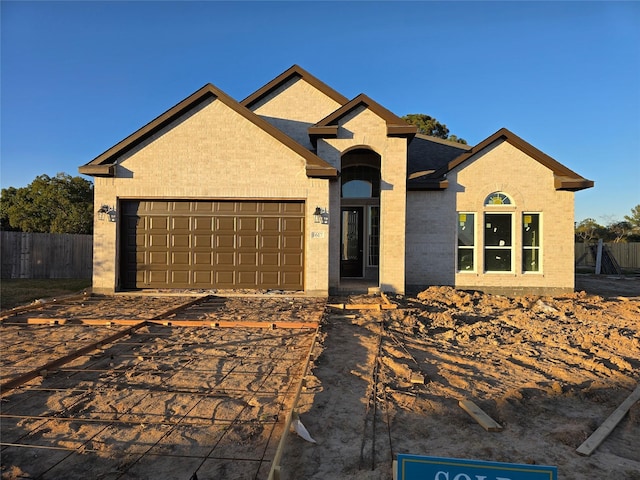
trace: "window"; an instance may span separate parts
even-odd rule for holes
[[[484,244],[484,269],[488,272],[499,272],[512,271],[512,247],[513,243],[512,226],[512,213],[485,213]]]
[[[474,259],[475,245],[475,225],[474,218],[476,216],[472,213],[458,213],[458,226],[457,243],[458,247],[457,264],[458,271],[463,272],[468,272],[475,271],[475,263]]]
[[[341,194],[342,198],[379,198],[380,194],[380,171],[375,168],[367,166],[352,166],[344,168],[341,172]]]
[[[507,194],[500,192],[493,192],[486,197],[484,204],[485,206],[508,205],[512,204],[511,200]]]
[[[541,234],[540,229],[540,215],[537,213],[524,213],[522,225],[522,266],[523,272],[540,272],[540,261]]]
[[[370,206],[369,209],[368,238],[368,266],[379,266],[379,261],[380,219],[379,215],[380,206]]]

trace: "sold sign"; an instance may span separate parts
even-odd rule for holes
[[[515,464],[481,461],[399,454],[397,458],[397,468],[393,479],[400,480],[557,480],[557,467],[547,466]]]

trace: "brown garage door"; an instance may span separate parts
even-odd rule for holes
[[[179,288],[272,289],[303,290],[303,276],[304,202],[206,201],[139,201],[125,201],[121,205],[121,278],[122,288]]]

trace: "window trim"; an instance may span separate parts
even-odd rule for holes
[[[514,215],[512,211],[507,212],[485,211],[483,213],[483,240],[482,244],[483,254],[483,274],[512,274],[516,273],[515,264],[516,248],[516,241]],[[487,215],[492,215],[509,216],[510,222],[510,245],[501,246],[499,245],[487,245],[486,233]],[[510,266],[509,270],[488,270],[487,263],[487,249],[510,251]]]
[[[462,211],[458,211],[456,217],[457,224],[456,233],[456,238],[455,242],[456,248],[456,254],[455,258],[456,266],[456,273],[464,274],[477,273],[478,259],[477,253],[478,235],[476,212]],[[459,255],[461,247],[459,244],[459,237],[458,232],[460,224],[460,215],[469,215],[473,216],[472,224],[474,229],[473,236],[473,244],[470,246],[462,246],[462,250],[471,250],[473,259],[472,269],[468,270],[460,270],[459,259]]]
[[[524,275],[543,275],[543,229],[542,212],[538,211],[524,211],[521,215],[521,227],[522,231],[521,246],[521,273]],[[538,246],[527,246],[524,242],[524,232],[525,224],[524,219],[526,215],[536,215],[538,218],[538,231],[539,235]],[[525,270],[524,265],[524,254],[525,250],[537,250],[538,260],[538,270]]]

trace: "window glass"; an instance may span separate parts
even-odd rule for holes
[[[536,213],[524,213],[523,218],[522,227],[523,249],[522,253],[523,263],[522,267],[524,272],[536,272],[540,271],[540,251],[541,243],[540,220],[540,215]]]
[[[475,245],[475,232],[474,213],[458,213],[458,260],[457,267],[458,271],[474,271],[475,269],[474,255]]]
[[[372,195],[372,186],[371,182],[366,181],[362,180],[353,180],[342,184],[342,198],[370,198]]]
[[[511,205],[511,199],[505,193],[499,192],[494,192],[486,197],[485,202],[485,206],[498,205]]]
[[[504,214],[485,213],[484,243],[485,249],[484,261],[485,271],[512,271],[512,245],[513,241],[512,234],[512,216],[510,213]]]
[[[369,206],[369,240],[368,244],[369,248],[368,263],[369,266],[379,266],[379,235],[380,237],[379,228],[380,223],[379,212],[379,206]]]
[[[380,173],[379,169],[367,166],[352,166],[343,168],[340,174],[341,182],[341,194],[343,198],[378,198],[380,195]]]

